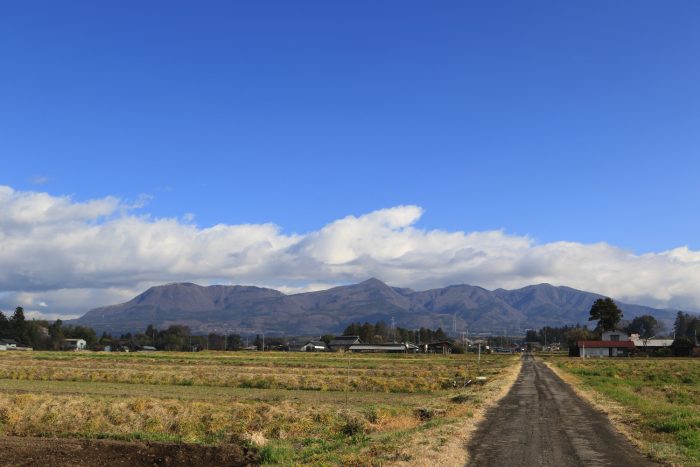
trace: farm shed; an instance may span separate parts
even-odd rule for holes
[[[85,349],[87,345],[86,341],[84,339],[74,338],[65,339],[63,343],[63,349],[66,350],[80,351]]]
[[[401,353],[416,352],[419,348],[413,344],[405,343],[389,343],[387,344],[354,344],[350,346],[348,350],[351,352],[370,353]]]
[[[17,347],[18,343],[13,339],[0,339],[0,344],[6,346],[5,350],[15,350]]]
[[[330,341],[327,347],[332,351],[348,350],[350,346],[361,343],[359,336],[339,336]]]
[[[433,353],[450,354],[454,345],[448,341],[440,341],[438,342],[434,342],[426,345],[425,347],[427,353]]]
[[[674,339],[646,339],[640,338],[639,334],[631,334],[629,340],[633,342],[637,348],[645,348],[650,350],[654,350],[664,348],[669,348],[672,346]]]
[[[314,352],[327,351],[326,343],[322,341],[317,341],[313,340],[309,341],[302,346],[301,345],[300,351]]]

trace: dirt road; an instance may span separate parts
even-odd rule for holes
[[[571,388],[542,363],[526,355],[518,378],[511,390],[488,414],[469,444],[470,466],[625,466],[644,467],[657,465],[637,452],[625,438],[616,432],[605,415],[597,411],[577,396]]]

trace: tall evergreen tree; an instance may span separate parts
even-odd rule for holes
[[[28,338],[27,331],[27,325],[25,317],[23,308],[18,306],[15,310],[13,315],[10,319],[10,326],[14,337],[23,342],[26,342]]]
[[[631,323],[627,327],[627,332],[631,334],[635,333],[639,335],[641,339],[649,339],[656,335],[656,333],[660,330],[660,326],[657,320],[652,315],[642,315],[634,318]]]
[[[614,330],[623,316],[622,312],[611,298],[607,297],[604,299],[599,299],[595,301],[590,310],[589,322],[590,321],[598,320],[597,329],[602,332]]]
[[[678,311],[676,317],[674,324],[674,332],[676,337],[681,337],[686,336],[688,328],[688,321],[689,315],[681,311]]]
[[[10,323],[7,317],[0,310],[0,337],[9,337],[10,329]]]

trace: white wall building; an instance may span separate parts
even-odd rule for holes
[[[71,338],[71,339],[64,339],[63,350],[71,350],[78,351],[85,350],[87,344],[84,339],[76,339]]]

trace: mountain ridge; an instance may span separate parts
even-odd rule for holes
[[[474,332],[519,332],[523,329],[586,323],[591,304],[603,295],[545,283],[509,290],[499,288],[492,291],[478,286],[460,284],[420,291],[390,286],[375,277],[359,283],[334,287],[326,290],[289,294],[268,288],[238,285],[219,285],[203,286],[187,282],[153,286],[127,302],[93,309],[69,323],[90,326],[97,330],[116,333],[142,331],[150,323],[160,328],[175,324],[187,325],[195,332],[235,332],[243,334],[266,332],[272,334],[318,334],[341,331],[352,322],[395,321],[398,326],[409,328],[425,327]],[[675,318],[675,311],[618,302],[626,320],[642,314],[650,314],[667,324]]]

